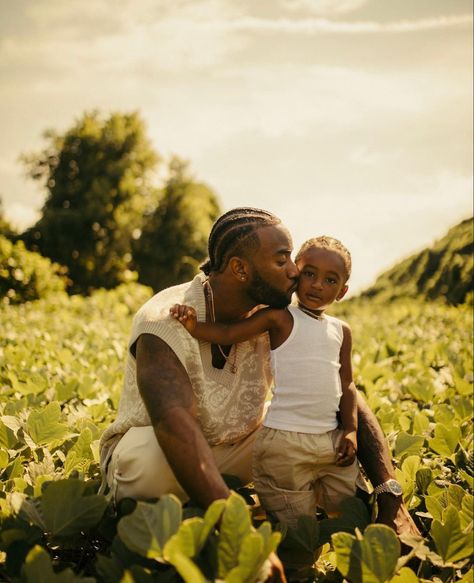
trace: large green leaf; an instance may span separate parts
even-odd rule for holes
[[[427,467],[417,469],[415,477],[416,486],[420,494],[426,494],[429,485],[432,481],[433,477],[432,470]]]
[[[8,465],[9,461],[9,456],[8,451],[0,447],[0,470],[2,470]]]
[[[266,562],[270,554],[276,550],[279,541],[281,537],[280,533],[272,533],[271,527],[268,522],[264,522],[259,528],[257,532],[251,532],[244,537],[241,546],[238,559],[238,566],[233,568],[227,575],[225,579],[225,583],[253,583],[263,577],[262,569],[266,569]]]
[[[182,517],[182,507],[178,498],[172,494],[163,496],[156,504],[150,504],[139,501],[134,511],[120,520],[118,527],[119,536],[129,549],[145,557],[158,559],[163,557],[163,550],[167,541],[178,531]]]
[[[464,530],[470,526],[472,531],[472,525],[474,518],[474,498],[471,494],[467,493],[462,499],[461,508],[460,518],[461,524],[461,528]]]
[[[359,534],[357,538],[347,533],[337,533],[332,536],[332,540],[336,553],[338,570],[353,583],[385,583],[394,575],[400,552],[400,544],[393,530],[384,525],[369,525],[364,532],[363,536]]]
[[[427,403],[431,402],[434,396],[435,391],[433,385],[428,381],[419,381],[409,385],[408,384],[407,388],[410,393],[414,398],[414,399],[423,403]]]
[[[225,583],[254,583],[257,579],[259,575],[259,571],[266,557],[263,559],[264,543],[263,536],[256,532],[250,532],[242,540],[238,557],[238,566],[235,567],[225,576]]]
[[[428,430],[430,421],[429,419],[423,411],[416,411],[413,418],[413,434],[424,435],[427,430]]]
[[[170,547],[167,551],[167,559],[176,569],[186,583],[206,583],[206,579],[199,568],[191,559],[188,555],[180,551],[179,546],[170,545]]]
[[[177,555],[182,555],[190,558],[196,556],[200,550],[201,533],[204,527],[204,519],[197,517],[193,517],[182,522],[179,527],[177,532],[171,536],[164,546],[163,551],[163,557],[172,563],[172,556]]]
[[[449,425],[449,427],[440,423],[437,423],[435,429],[434,438],[429,440],[429,445],[431,449],[440,454],[449,457],[453,456],[460,440],[461,436],[461,432],[460,427],[456,424]]]
[[[395,455],[401,458],[408,455],[419,455],[423,445],[424,441],[424,437],[420,435],[411,435],[403,431],[398,434],[395,445]]]
[[[295,547],[299,550],[304,550],[311,554],[321,545],[320,540],[320,523],[315,517],[309,516],[302,516],[298,518],[297,525],[295,528],[289,527],[285,537],[285,548],[291,548]]]
[[[399,482],[400,482],[403,489],[403,497],[406,503],[409,503],[414,494],[417,473],[420,467],[421,461],[420,457],[413,455],[405,458],[400,469],[396,468],[396,475]]]
[[[252,529],[251,524],[250,513],[243,498],[234,492],[232,492],[230,497],[227,499],[221,522],[220,533],[218,544],[218,571],[219,577],[224,578],[230,570],[237,566],[240,549],[242,542],[245,537]]]
[[[461,528],[459,512],[454,506],[449,506],[443,514],[443,523],[436,519],[433,520],[430,532],[436,547],[438,553],[446,563],[453,563],[470,556],[473,551],[473,546],[472,533],[464,534]]]
[[[44,409],[31,412],[27,420],[26,429],[33,441],[38,445],[48,445],[56,441],[60,441],[66,438],[71,433],[66,425],[59,422],[61,412],[59,403],[55,401],[48,404]]]
[[[427,510],[433,518],[438,520],[442,520],[443,511],[445,507],[443,505],[438,497],[432,496],[425,496],[425,503]]]
[[[13,449],[18,441],[13,430],[9,427],[0,419],[0,446],[2,446],[6,449]]]
[[[74,444],[69,451],[64,462],[64,471],[67,477],[75,468],[83,471],[88,468],[93,458],[91,447],[92,438],[93,438],[91,429],[88,427],[84,428]]]
[[[174,565],[176,560],[183,565],[182,556],[190,558],[197,556],[204,546],[210,533],[221,516],[226,504],[225,500],[216,500],[210,505],[205,514],[204,518],[194,517],[186,520],[181,523],[178,530],[166,543],[163,549],[163,554],[164,558]]]
[[[81,531],[91,528],[98,524],[107,506],[107,502],[104,496],[96,495],[85,495],[86,483],[76,479],[70,479],[49,483],[42,496],[41,507],[43,519],[49,533],[54,536],[65,537],[77,534]]]
[[[389,583],[417,583],[420,581],[416,575],[411,569],[407,567],[403,567],[400,572],[390,579]]]
[[[59,573],[55,573],[52,567],[51,560],[47,552],[41,546],[37,545],[29,551],[22,569],[24,579],[26,583],[95,583],[95,578],[85,578],[76,576],[73,571],[68,568]]]
[[[361,499],[357,497],[352,497],[343,501],[340,506],[340,510],[341,516],[334,518],[330,518],[319,521],[319,545],[325,544],[331,540],[331,535],[337,532],[354,532],[355,529],[364,530],[370,522],[370,518],[367,507]]]
[[[200,533],[200,538],[198,544],[198,551],[200,551],[204,545],[209,535],[214,528],[221,517],[226,505],[226,501],[222,499],[220,500],[215,500],[208,508],[204,516],[204,522],[203,527]]]

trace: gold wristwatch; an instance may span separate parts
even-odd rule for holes
[[[394,479],[390,479],[385,482],[379,485],[374,488],[374,492],[377,496],[382,493],[387,493],[391,494],[396,497],[402,496],[403,492],[402,487],[398,481]]]

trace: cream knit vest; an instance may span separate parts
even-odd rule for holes
[[[129,349],[142,333],[153,334],[165,341],[175,353],[189,375],[196,399],[199,421],[204,435],[210,445],[234,443],[250,433],[262,422],[265,397],[271,385],[271,373],[268,335],[264,334],[246,342],[233,346],[228,362],[222,370],[212,367],[211,344],[193,338],[180,323],[169,316],[169,308],[177,302],[195,307],[199,321],[205,321],[206,313],[205,298],[202,284],[205,278],[198,274],[193,281],[161,291],[144,304],[133,319],[124,383],[116,420],[103,434],[100,442],[102,471],[104,472],[114,448],[124,433],[131,427],[151,425],[150,420],[136,383],[136,361]],[[233,364],[235,351],[236,374],[231,373],[229,362]]]

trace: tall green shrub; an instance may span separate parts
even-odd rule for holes
[[[28,251],[21,240],[15,243],[0,235],[0,297],[4,303],[16,304],[45,297],[50,293],[64,291],[66,286],[66,279],[62,273],[65,269],[36,253]]]

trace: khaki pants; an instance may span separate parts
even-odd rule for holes
[[[340,504],[344,499],[355,495],[356,487],[367,491],[367,486],[360,472],[357,460],[347,468],[335,465],[337,446],[342,436],[342,430],[338,429],[322,434],[309,434],[261,427],[254,445],[253,470],[254,485],[262,505],[266,510],[275,514],[279,521],[295,528],[298,517],[305,515],[315,516],[316,507],[321,507],[329,514],[337,513]]]
[[[152,426],[133,427],[126,432],[117,445],[112,455],[107,472],[107,482],[116,501],[126,497],[145,500],[151,498],[157,498],[167,493],[173,493],[184,502],[189,498],[178,483],[159,445]],[[221,473],[237,476],[243,484],[251,483],[252,450],[257,431],[254,431],[244,439],[232,445],[218,445],[211,448],[217,467]]]

